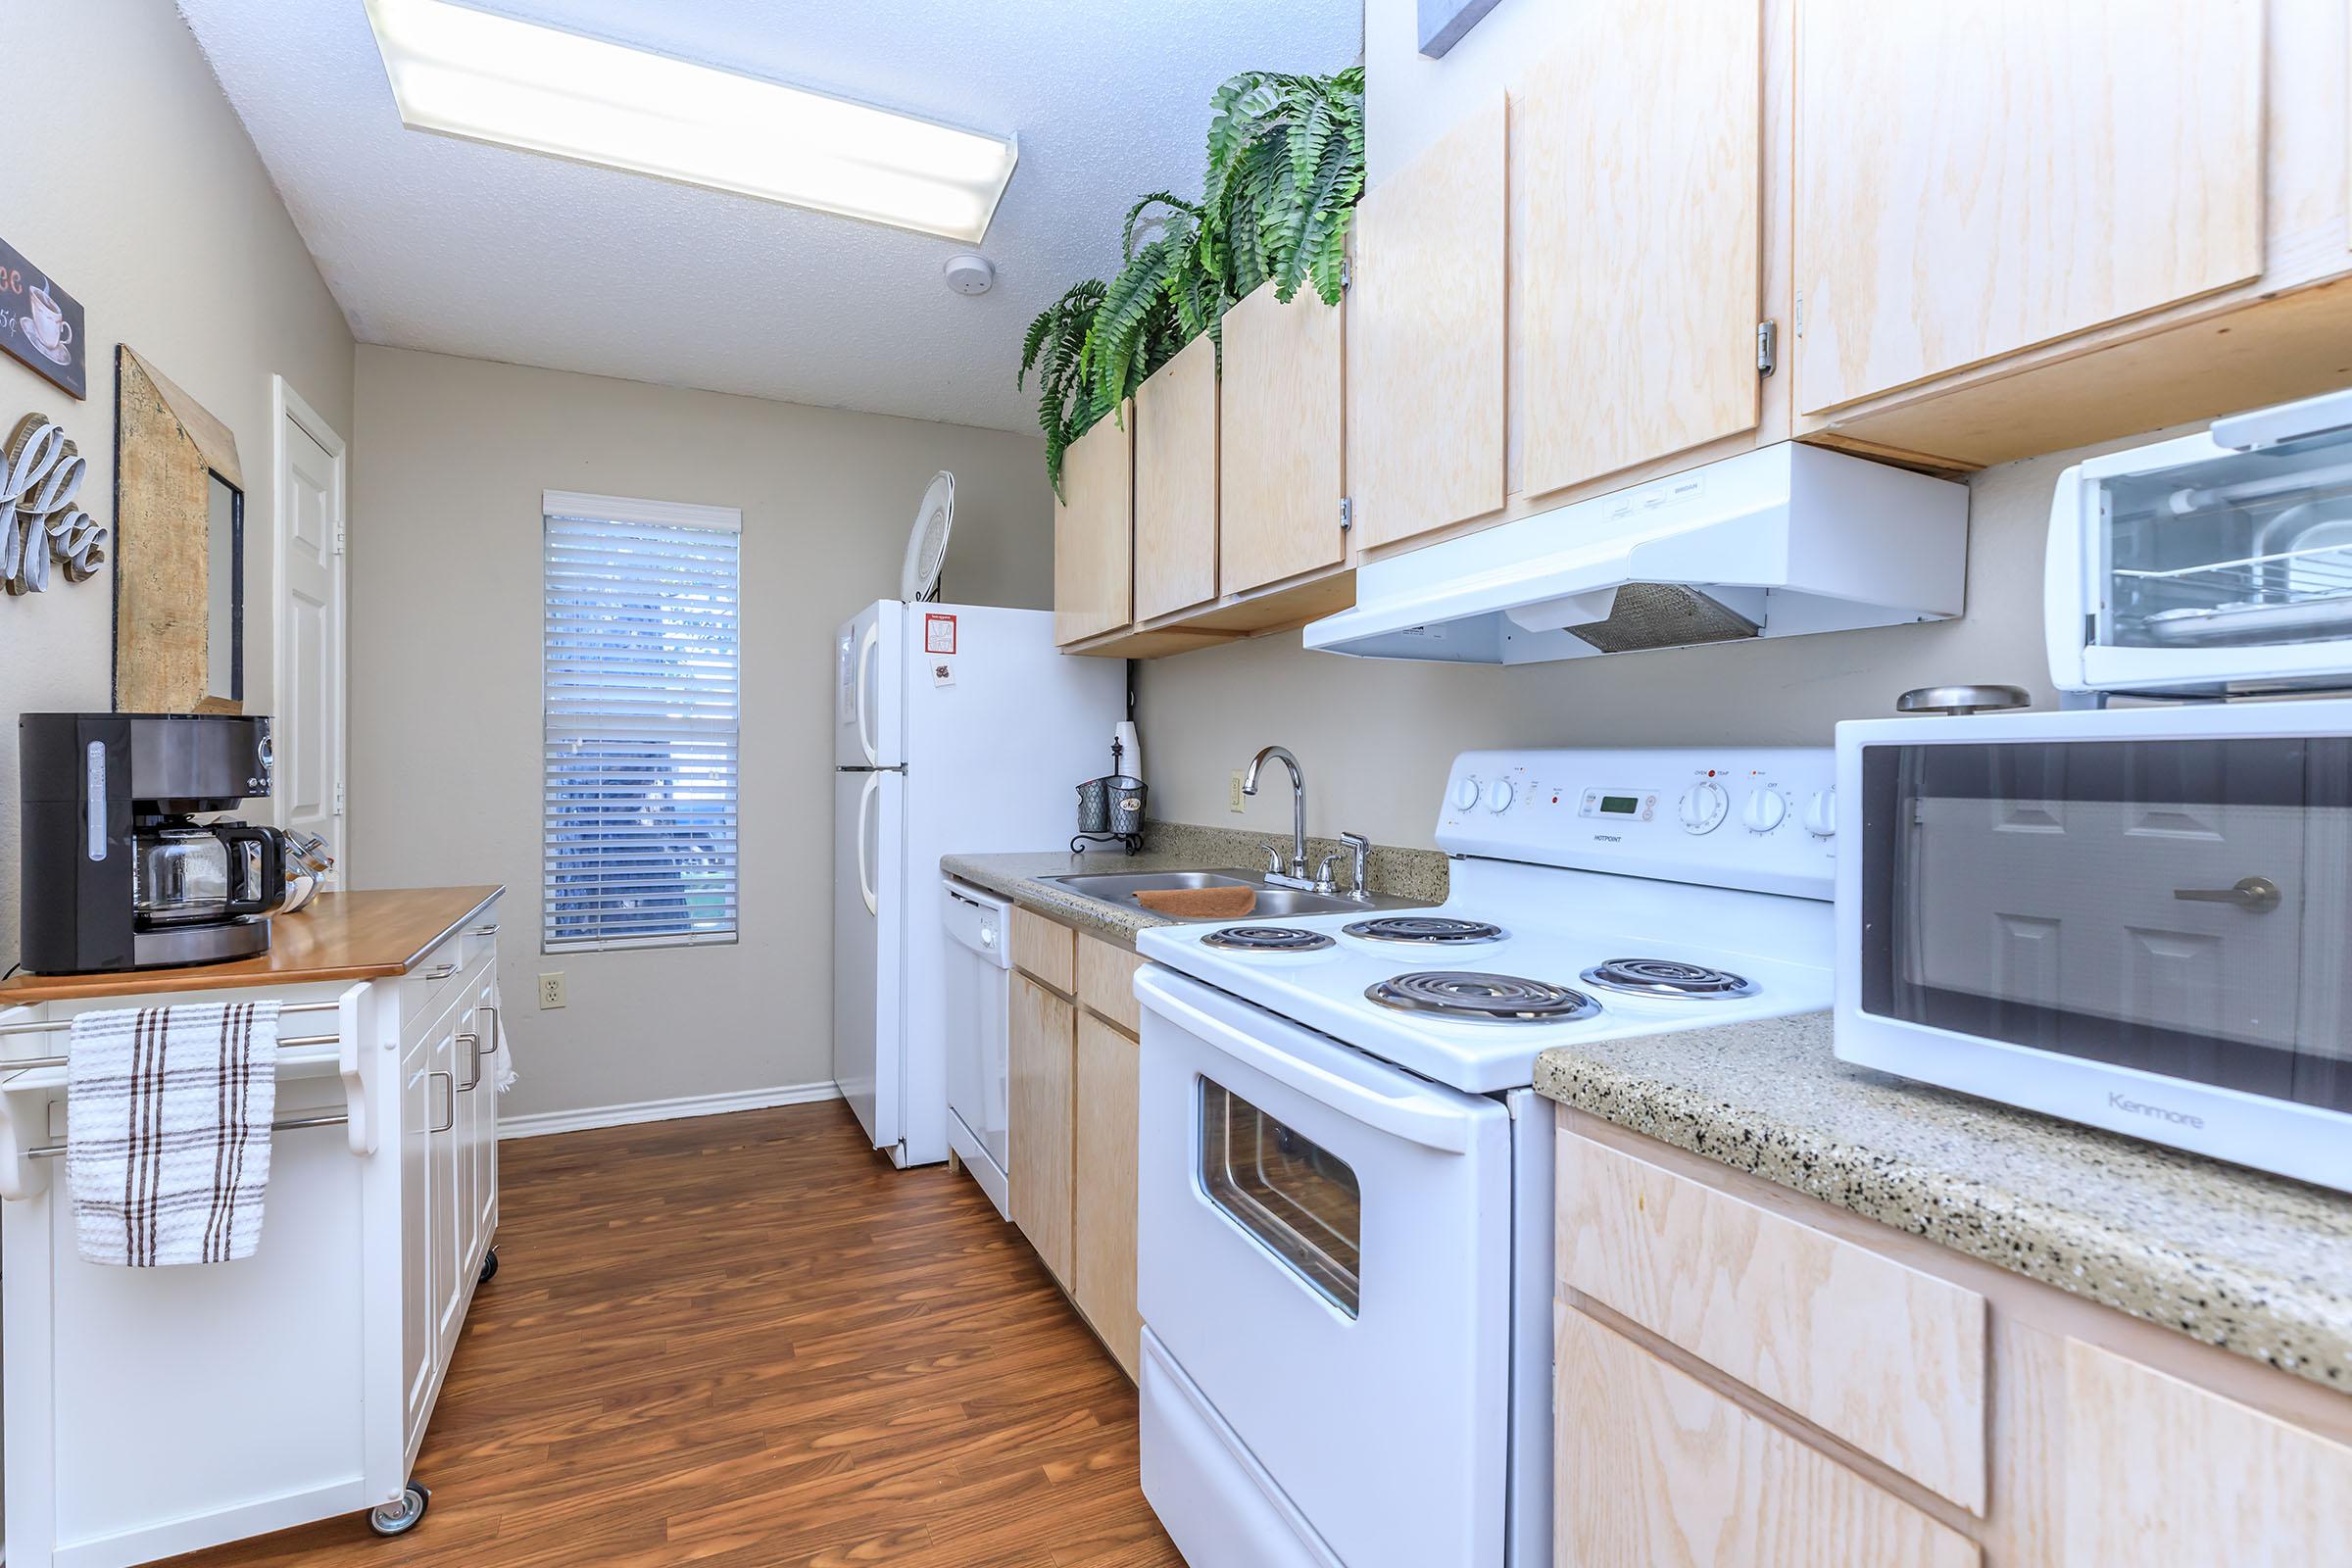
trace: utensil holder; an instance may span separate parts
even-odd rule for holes
[[[1121,840],[1131,855],[1141,848],[1148,789],[1141,780],[1120,773],[1091,779],[1076,787],[1078,802],[1078,833],[1071,843],[1075,854],[1085,841]]]

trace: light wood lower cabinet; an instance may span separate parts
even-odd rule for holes
[[[1089,1013],[1078,1019],[1076,1086],[1076,1187],[1074,1197],[1074,1299],[1131,1379],[1138,1377],[1141,1321],[1136,1299],[1138,1046],[1137,1040]]]
[[[2066,1347],[2066,1395],[2064,1568],[2134,1568],[2143,1564],[2230,1564],[2233,1568],[2292,1568],[2352,1560],[2352,1449],[2095,1347],[2076,1342]]]
[[[1012,975],[1008,1042],[1008,1185],[1012,1218],[1066,1291],[1071,1284],[1073,1260],[1072,1204],[1076,1017],[1074,1006],[1018,971]]]
[[[1782,1568],[1845,1565],[1874,1568],[1973,1568],[1983,1560],[1974,1544],[1585,1315],[1569,1310],[1561,1315],[1557,1347],[1559,1430],[1556,1451],[1555,1529],[1558,1568]]]
[[[1131,952],[1016,907],[1013,917],[1009,1055],[1008,1181],[1011,1216],[1129,1378],[1138,1376],[1141,1325],[1136,1299],[1138,1062],[1140,1018],[1131,986],[1141,960]]]
[[[1561,1112],[1558,1160],[1554,1538],[1559,1568],[1655,1568],[1852,1564],[1857,1568],[2302,1568],[2352,1561],[2352,1398],[1572,1111]]]

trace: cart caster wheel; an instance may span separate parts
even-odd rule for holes
[[[368,1515],[368,1527],[379,1537],[393,1537],[402,1535],[414,1529],[423,1518],[429,1505],[431,1494],[428,1488],[412,1483],[404,1491],[399,1500],[373,1508]]]
[[[486,1284],[495,1278],[499,1271],[500,1264],[499,1253],[496,1247],[492,1247],[487,1252],[479,1270],[477,1283]]]

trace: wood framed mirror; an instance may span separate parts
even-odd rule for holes
[[[242,710],[244,627],[244,484],[232,431],[125,344],[117,354],[116,530],[114,705],[122,712],[234,712]]]

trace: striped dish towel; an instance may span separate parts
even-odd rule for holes
[[[82,1260],[137,1268],[247,1258],[258,1244],[270,1162],[279,1004],[266,1002],[84,1012],[74,1016],[69,1058],[68,1163]]]

